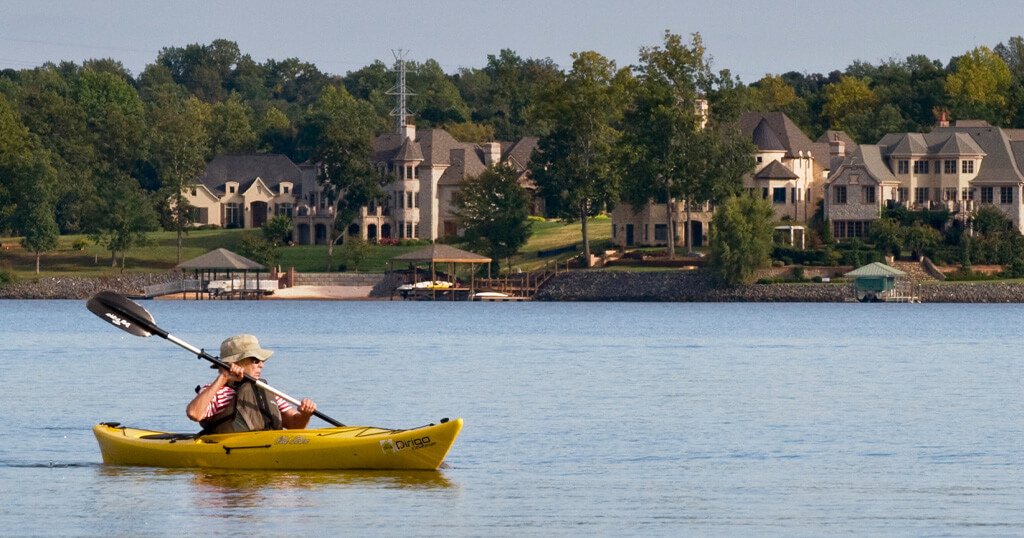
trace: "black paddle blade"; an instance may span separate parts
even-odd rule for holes
[[[155,321],[148,311],[126,297],[111,291],[103,291],[96,294],[87,301],[87,308],[96,315],[118,328],[137,336],[147,337],[152,335],[155,328]]]

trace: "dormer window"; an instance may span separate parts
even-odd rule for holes
[[[283,193],[285,194],[289,194],[290,188],[286,185],[287,186],[283,186]]]
[[[229,186],[229,193],[233,194],[236,192],[236,188],[234,185],[230,185],[232,186]]]

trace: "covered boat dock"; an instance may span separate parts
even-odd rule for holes
[[[429,284],[425,286],[417,286],[418,272],[414,272],[413,288],[405,295],[410,298],[427,299],[469,300],[473,298],[476,292],[476,264],[488,263],[488,276],[490,276],[490,268],[491,258],[466,251],[448,245],[438,244],[433,244],[425,248],[394,257],[388,262],[389,272],[393,271],[394,263],[408,263],[411,268],[420,263],[429,263],[430,271],[430,277]],[[456,271],[456,264],[470,264],[469,287],[461,287],[455,279]],[[437,277],[438,264],[448,264],[447,274],[452,276],[453,282],[440,283]]]

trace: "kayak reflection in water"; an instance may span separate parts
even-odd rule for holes
[[[198,395],[187,405],[186,414],[191,420],[199,422],[203,427],[204,434],[268,430],[306,428],[317,406],[310,399],[302,399],[298,410],[281,398],[243,378],[246,374],[255,379],[259,379],[264,363],[274,352],[261,348],[256,336],[244,334],[228,338],[221,343],[220,360],[230,365],[230,370],[219,369],[217,378],[211,383],[197,389]]]

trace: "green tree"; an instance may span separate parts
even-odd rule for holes
[[[262,226],[262,231],[264,238],[276,247],[281,246],[287,243],[292,233],[293,227],[291,219],[286,215],[275,215]]]
[[[209,119],[206,124],[206,129],[210,136],[210,143],[209,152],[206,156],[209,160],[218,155],[230,153],[250,153],[255,151],[258,143],[256,133],[251,124],[250,118],[253,112],[250,106],[242,101],[240,95],[233,92],[227,101],[213,105],[211,109]]]
[[[710,245],[711,249],[710,266],[712,272],[721,284],[732,287],[749,282],[757,269],[768,265],[773,245],[773,227],[774,211],[769,201],[756,196],[747,195],[726,199],[713,216],[710,229]]]
[[[58,244],[59,230],[54,215],[53,206],[44,200],[33,202],[29,210],[26,221],[23,226],[24,237],[21,243],[24,248],[35,255],[35,273],[40,274],[40,258],[42,252],[55,250]]]
[[[688,231],[692,206],[709,200],[717,201],[737,193],[742,186],[742,175],[754,168],[753,146],[749,138],[741,134],[735,122],[735,83],[727,71],[712,74],[700,34],[694,34],[690,45],[684,44],[679,36],[666,32],[664,47],[645,47],[641,49],[641,62],[633,106],[626,112],[620,148],[621,163],[624,169],[623,198],[637,211],[653,199],[665,204],[668,217],[668,257],[675,256],[677,203],[684,200]],[[721,114],[701,108],[704,98],[713,98],[719,103]],[[692,251],[692,238],[686,233],[686,247]]]
[[[590,250],[587,226],[588,218],[600,214],[617,198],[618,183],[612,163],[613,148],[619,133],[611,126],[621,118],[625,106],[626,86],[630,76],[627,70],[616,70],[615,63],[594,52],[573,53],[573,67],[562,86],[548,94],[546,112],[550,117],[552,132],[539,140],[538,148],[531,161],[531,173],[542,197],[548,201],[549,209],[568,222],[580,221],[581,225],[585,262],[590,265]]]
[[[489,125],[485,125],[472,122],[466,122],[462,123],[452,123],[446,124],[442,127],[458,141],[481,144],[493,140],[495,135],[494,128]]]
[[[904,228],[900,226],[898,222],[890,218],[882,218],[873,222],[871,226],[871,237],[876,246],[886,252],[898,256],[901,248],[904,242]]]
[[[477,176],[468,178],[461,184],[456,199],[455,215],[460,225],[465,231],[465,237],[473,248],[489,255],[496,266],[501,259],[506,259],[511,267],[511,258],[526,242],[531,234],[529,215],[530,197],[526,190],[519,184],[516,170],[504,163],[489,168]]]
[[[323,92],[319,100],[310,107],[303,130],[313,160],[321,164],[318,181],[329,207],[330,222],[328,228],[327,271],[332,271],[334,246],[361,209],[372,200],[384,197],[382,187],[391,179],[376,170],[371,163],[372,150],[371,141],[378,118],[369,104],[355,99],[343,89],[328,86]]]
[[[210,140],[204,126],[204,120],[209,114],[209,106],[193,97],[183,100],[172,92],[162,92],[147,108],[150,131],[151,159],[161,183],[160,195],[161,205],[164,209],[168,228],[176,232],[177,263],[181,263],[182,236],[194,219],[194,209],[185,197],[185,190],[195,183],[206,164],[204,157]]]
[[[117,267],[117,253],[121,252],[121,272],[125,269],[126,254],[129,249],[146,243],[149,232],[158,229],[159,220],[151,202],[136,180],[127,176],[119,176],[102,182],[94,208],[92,220],[93,231],[90,235],[96,243],[103,246],[111,252],[111,267]]]
[[[358,273],[360,264],[370,255],[371,246],[359,235],[347,235],[339,249],[341,257],[352,265],[354,272]]]
[[[847,123],[852,116],[862,116],[874,112],[879,105],[878,99],[870,87],[868,81],[843,75],[837,83],[830,84],[824,88],[825,102],[821,113],[829,122],[831,129],[840,130],[845,130]]]
[[[941,235],[939,231],[931,227],[920,222],[916,222],[904,231],[904,247],[912,252],[912,256],[915,258],[932,253],[941,240]]]
[[[242,235],[238,253],[252,260],[269,267],[277,264],[280,257],[277,246],[265,237],[254,232],[245,232]]]
[[[954,115],[961,119],[984,119],[995,125],[1004,125],[1012,115],[1008,107],[1010,100],[1010,91],[1014,81],[1012,73],[1006,63],[995,53],[983,46],[974,49],[955,60],[953,71],[946,77],[946,90],[951,102]]]

